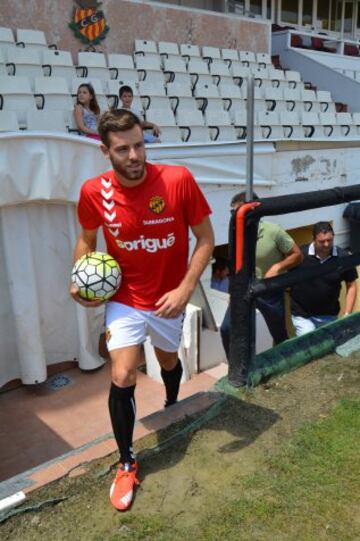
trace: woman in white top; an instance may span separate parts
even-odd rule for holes
[[[74,116],[77,127],[82,133],[88,137],[95,139],[100,140],[98,133],[97,127],[100,111],[95,92],[92,86],[88,83],[83,83],[78,87],[77,96],[77,102],[74,109]]]

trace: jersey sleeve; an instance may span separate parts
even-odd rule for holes
[[[210,215],[212,212],[202,192],[191,173],[186,169],[184,169],[183,178],[183,185],[184,207],[185,217],[188,225],[193,226],[200,224],[206,216]]]
[[[279,250],[283,255],[287,255],[292,249],[295,243],[292,237],[285,231],[279,226],[278,231],[276,235],[276,243]]]
[[[95,206],[91,199],[91,197],[87,188],[86,183],[81,189],[80,196],[77,208],[78,219],[81,226],[85,229],[91,230],[96,229],[101,226],[101,221]]]

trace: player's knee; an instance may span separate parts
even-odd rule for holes
[[[128,369],[125,367],[117,367],[112,369],[112,381],[116,386],[121,387],[126,387],[131,386],[136,384],[136,370],[132,369]]]

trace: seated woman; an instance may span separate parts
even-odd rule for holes
[[[78,87],[77,96],[77,102],[74,108],[74,116],[77,127],[81,133],[88,137],[98,140],[100,140],[97,129],[97,126],[100,113],[100,108],[98,104],[95,92],[91,84],[83,83]]]

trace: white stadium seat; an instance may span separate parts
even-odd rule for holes
[[[257,124],[261,127],[263,139],[281,139],[284,137],[284,133],[279,114],[274,111],[261,111],[257,113]]]
[[[160,55],[164,55],[165,58],[175,56],[175,57],[180,55],[179,47],[177,43],[169,42],[164,42],[160,41],[159,43],[158,41],[158,47],[159,53]]]
[[[256,57],[254,52],[250,51],[239,51],[239,60],[245,65],[249,67],[253,65],[257,65],[257,62]]]
[[[24,76],[30,79],[31,85],[33,85],[33,81],[35,77],[39,77],[43,75],[43,71],[39,51],[28,49],[18,47],[20,48],[8,49],[7,52],[7,64],[10,75],[20,76]]]
[[[197,45],[185,44],[180,44],[180,55],[186,57],[186,58],[195,57],[201,57],[200,50],[198,46]]]
[[[147,40],[136,39],[135,42],[135,53],[155,53],[156,55],[157,51],[158,53],[156,43],[155,41]]]
[[[99,79],[106,80],[110,79],[110,73],[106,63],[106,59],[105,54],[101,53],[89,52],[78,52],[78,65],[76,68],[77,70],[81,70],[81,75],[82,77]]]
[[[285,70],[285,78],[289,85],[289,88],[295,88],[298,86],[302,86],[301,76],[299,72],[292,70]]]
[[[72,111],[74,105],[74,101],[69,91],[67,82],[64,78],[56,77],[37,77],[34,82],[34,94],[40,109],[49,110],[60,110],[68,112]]]
[[[256,53],[256,60],[259,66],[267,67],[272,65],[271,56],[267,53]]]
[[[135,68],[133,59],[131,55],[115,54],[108,54],[108,66],[111,79],[117,79],[123,82],[120,84],[127,84],[131,82],[132,83],[128,85],[132,87],[138,83],[139,79],[139,74]]]
[[[300,125],[299,116],[297,112],[291,112],[287,111],[285,112],[280,112],[280,123],[282,124],[284,133],[284,137],[292,139],[297,138],[304,138],[303,128]]]
[[[46,39],[44,32],[38,30],[26,29],[16,29],[17,44],[27,48],[43,49],[48,47]]]
[[[320,112],[331,112],[335,113],[335,104],[332,100],[330,91],[317,90],[319,91],[316,91],[316,99],[319,104]]]
[[[0,27],[0,49],[4,52],[6,52],[8,48],[12,48],[16,47],[16,43],[12,29],[5,27]]]
[[[233,62],[234,61],[239,61],[239,57],[238,52],[236,49],[223,48],[222,50],[221,48],[221,58],[222,56],[223,60],[228,61],[229,64]]]
[[[210,135],[213,140],[219,141],[223,141],[236,140],[237,138],[236,130],[232,124],[231,119],[228,112],[224,110],[210,110],[205,113],[206,124],[210,129]]]
[[[210,63],[215,59],[221,59],[221,56],[220,49],[215,47],[203,46],[202,49],[202,57]]]
[[[17,117],[17,115],[15,111],[7,110],[0,110],[0,132],[10,132],[17,131],[21,128],[19,128],[19,123]]]
[[[33,131],[67,132],[67,129],[63,112],[61,111],[46,111],[32,110],[27,112],[26,117],[27,129]]]
[[[26,111],[36,109],[36,102],[27,77],[15,76],[12,77],[8,76],[0,77],[0,109],[16,111],[18,120],[20,127],[26,126]]]
[[[66,79],[70,90],[70,84],[73,78],[77,77],[76,71],[70,51],[55,50],[49,49],[44,49],[42,52],[42,65],[45,76],[51,76],[62,77]]]

